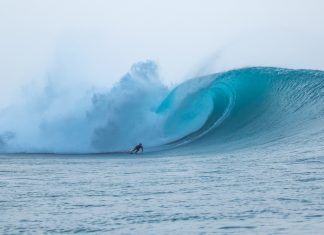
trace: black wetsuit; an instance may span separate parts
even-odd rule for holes
[[[138,144],[138,146],[137,144],[131,152],[134,153],[138,153],[140,149],[143,153],[143,148],[142,144]]]

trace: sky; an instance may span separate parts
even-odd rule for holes
[[[324,70],[324,1],[320,0],[165,0],[37,0],[0,0],[0,107],[6,106],[27,87],[36,86],[51,77],[68,86],[111,87],[128,71],[132,64],[140,61],[153,60],[159,65],[161,78],[164,83],[171,86],[191,77],[247,66],[273,66],[293,68],[304,68]]]

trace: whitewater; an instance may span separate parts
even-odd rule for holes
[[[49,80],[40,90],[34,90],[21,101],[1,111],[0,122],[0,213],[0,232],[4,234],[35,233],[55,234],[59,233],[136,234],[321,234],[324,228],[324,143],[324,71],[262,67],[243,68],[192,78],[171,89],[163,84],[159,78],[157,65],[151,61],[136,63],[124,77],[111,89],[67,89],[53,80]],[[144,144],[145,154],[131,155],[125,153],[139,142]]]

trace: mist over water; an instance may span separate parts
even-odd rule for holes
[[[122,78],[118,84],[105,94],[95,94],[92,98],[92,102],[93,106],[87,116],[91,119],[96,120],[97,124],[93,134],[92,143],[95,148],[103,151],[127,149],[131,146],[140,142],[144,142],[149,146],[156,145],[161,137],[162,127],[162,117],[158,116],[156,110],[159,104],[166,95],[168,91],[166,87],[161,82],[158,77],[157,70],[157,65],[151,61],[134,64],[129,73]]]
[[[1,152],[33,152],[56,153],[81,153],[124,150],[141,141],[151,145],[156,142],[158,138],[160,117],[156,115],[155,110],[168,91],[166,87],[159,81],[157,66],[153,61],[147,61],[134,64],[128,73],[116,84],[110,89],[97,89],[78,86],[74,83],[67,85],[66,80],[62,82],[56,78],[61,75],[53,72],[50,76],[58,76],[48,78],[45,84],[26,88],[24,92],[24,100],[2,111],[0,119],[1,137]]]

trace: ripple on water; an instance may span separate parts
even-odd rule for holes
[[[324,172],[322,168],[311,161],[299,161],[297,165],[292,163],[292,156],[277,156],[247,152],[229,157],[223,156],[183,157],[179,156],[172,158],[139,158],[129,163],[129,159],[89,159],[79,158],[54,160],[48,157],[38,158],[36,167],[32,158],[16,159],[1,159],[0,164],[0,210],[0,233],[5,234],[79,233],[110,234],[197,234],[201,233],[240,234],[297,234],[300,230],[304,234],[321,234],[324,215]]]

